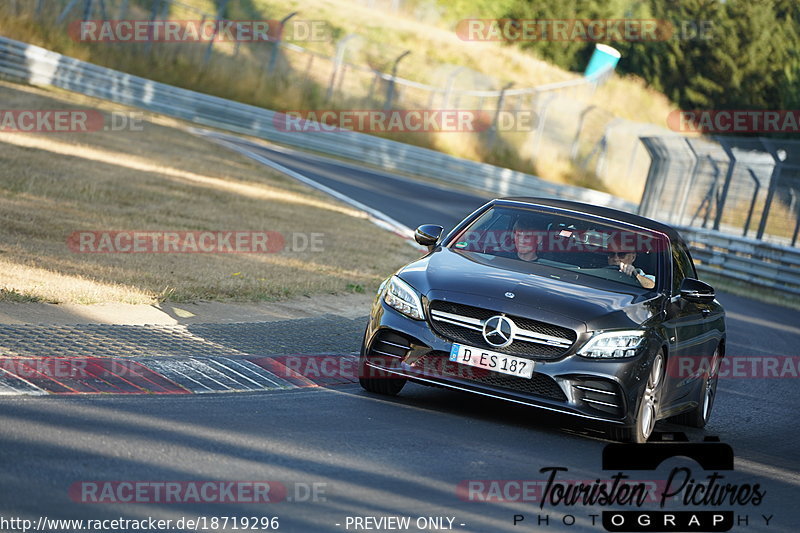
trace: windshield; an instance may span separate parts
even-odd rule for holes
[[[449,248],[461,252],[514,261],[515,268],[528,266],[533,274],[538,266],[554,268],[652,290],[658,285],[657,275],[660,271],[661,251],[666,249],[668,242],[662,234],[637,229],[605,220],[554,211],[505,207],[497,206],[488,210],[450,242]]]

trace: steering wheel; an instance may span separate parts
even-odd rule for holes
[[[619,270],[619,265],[606,265],[601,268],[615,271],[618,275],[619,279],[629,283],[632,280],[636,280],[636,276],[630,276]]]

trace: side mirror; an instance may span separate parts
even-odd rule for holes
[[[680,297],[688,301],[698,303],[705,303],[713,301],[715,297],[715,292],[712,286],[699,280],[691,278],[685,278],[682,282],[680,288]]]
[[[429,250],[432,250],[438,242],[443,232],[443,227],[438,225],[426,224],[418,227],[415,232],[415,241],[420,245],[428,247]]]

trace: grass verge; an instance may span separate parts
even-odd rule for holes
[[[92,133],[0,133],[0,268],[4,272],[0,301],[38,301],[58,303],[154,303],[158,301],[234,300],[243,301],[275,300],[313,294],[371,291],[395,268],[419,255],[401,239],[373,225],[358,211],[223,148],[184,131],[180,124],[162,117],[145,115],[141,131],[100,131]],[[292,234],[322,233],[322,252],[285,250],[277,253],[159,253],[73,253],[66,240],[72,232],[88,230],[213,231],[277,231],[290,240]],[[98,109],[107,117],[111,111],[124,111],[122,107],[66,92],[50,91],[0,82],[0,99],[11,109]]]
[[[504,12],[504,2],[457,3],[445,6],[442,2],[409,2],[396,11],[368,7],[363,2],[340,0],[242,0],[225,4],[227,19],[277,19],[298,10],[296,20],[324,21],[331,37],[320,41],[298,41],[299,45],[330,58],[336,54],[336,42],[348,35],[359,35],[348,43],[344,60],[356,65],[367,66],[383,72],[391,71],[394,59],[406,50],[412,52],[401,62],[399,76],[443,88],[451,82],[454,89],[497,89],[512,81],[515,89],[580,78],[580,74],[560,69],[525,51],[495,42],[465,42],[456,35],[454,17],[494,16]],[[387,86],[371,73],[351,68],[341,75],[339,88],[329,99],[327,93],[333,67],[329,60],[283,49],[279,55],[274,73],[263,70],[271,60],[271,46],[261,43],[235,48],[232,43],[216,44],[208,65],[204,65],[205,46],[191,43],[156,43],[151,46],[128,43],[90,43],[73,41],[63,26],[54,24],[55,12],[38,17],[0,5],[0,34],[48,48],[73,57],[168,84],[275,110],[343,109],[382,109]],[[550,120],[560,114],[567,123],[554,125],[547,133],[557,150],[543,148],[532,154],[533,133],[501,132],[496,139],[476,132],[390,132],[385,137],[469,159],[538,175],[546,180],[608,191],[637,202],[641,196],[642,175],[633,186],[613,173],[600,179],[570,160],[571,142],[565,132],[576,130],[574,96],[571,92],[551,107]],[[583,151],[590,151],[614,116],[661,125],[673,107],[663,95],[646,87],[642,80],[631,77],[615,77],[591,95],[581,90],[581,105],[604,110],[606,119],[587,126],[581,145]],[[412,110],[444,106],[442,94],[432,98],[429,92],[408,87],[402,89],[401,105]],[[213,13],[220,4],[211,0],[186,0],[173,6],[167,15],[176,20],[197,18],[187,6]],[[146,19],[150,12],[151,0],[129,0],[128,18]],[[484,109],[483,97],[465,97],[446,106],[464,109]],[[508,99],[505,107],[526,110],[533,105],[528,99]]]

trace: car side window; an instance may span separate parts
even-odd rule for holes
[[[673,270],[673,295],[678,295],[682,281],[686,278],[696,278],[696,272],[692,261],[688,251],[684,245],[677,243],[672,243]]]
[[[696,279],[698,279],[697,273],[690,253],[688,249],[685,245],[681,244],[680,243],[679,248],[681,251],[681,256],[685,259],[686,265],[686,277],[690,277]]]

